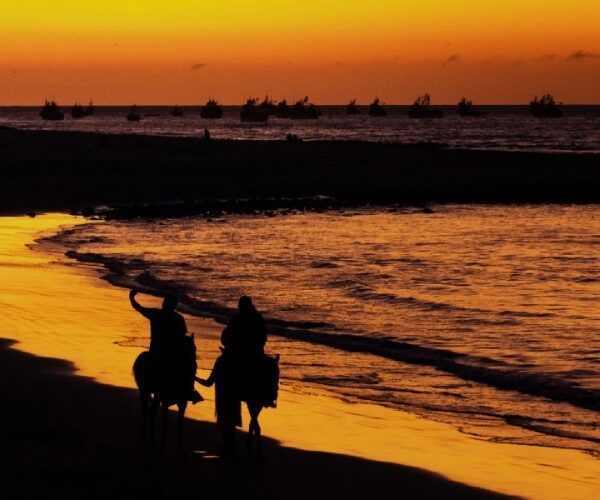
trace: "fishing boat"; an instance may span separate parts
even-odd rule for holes
[[[544,94],[539,100],[537,96],[529,103],[529,111],[537,118],[554,118],[563,117],[563,113],[558,107],[552,95],[550,94]]]
[[[257,103],[258,103],[258,99],[254,98],[249,98],[244,106],[243,104],[240,114],[241,122],[266,122],[268,119],[268,113],[262,110]]]
[[[84,111],[85,112],[85,116],[91,116],[95,114],[95,107],[91,98],[87,106]]]
[[[264,99],[258,106],[259,110],[267,114],[268,115],[276,115],[277,113],[277,105],[270,99],[268,95],[264,97]]]
[[[56,121],[64,120],[64,114],[60,109],[57,103],[53,100],[51,101],[46,101],[42,109],[39,114],[43,120]]]
[[[209,99],[205,106],[203,106],[200,112],[201,117],[205,119],[219,119],[223,116],[223,111],[222,107],[218,104],[216,100],[212,99]]]
[[[276,109],[276,116],[279,118],[289,118],[291,115],[291,109],[286,100],[284,99],[278,103]]]
[[[321,113],[315,105],[309,102],[307,95],[305,98],[297,101],[294,105],[291,110],[291,118],[294,120],[313,120],[318,119],[321,115]]]
[[[141,115],[138,111],[137,105],[133,105],[130,109],[126,116],[127,121],[136,122],[140,121],[141,117]]]
[[[170,112],[171,116],[176,117],[182,117],[184,114],[182,109],[177,105],[175,105],[171,110]]]
[[[71,111],[71,116],[75,119],[77,119],[82,118],[86,116],[85,110],[83,107],[80,103],[75,103],[72,108]]]
[[[431,108],[431,100],[429,94],[425,94],[422,96],[418,96],[414,103],[410,106],[408,110],[408,114],[410,118],[419,119],[428,119],[443,118],[444,114],[441,110]]]
[[[382,105],[379,98],[377,96],[371,104],[370,103],[369,111],[369,115],[373,117],[382,117],[387,116],[387,112],[386,110]]]
[[[471,100],[467,100],[464,96],[459,102],[457,106],[457,115],[465,117],[477,117],[484,116],[485,113],[476,109],[473,104]]]
[[[346,107],[346,114],[349,115],[360,115],[361,111],[356,104],[356,100],[353,99]]]

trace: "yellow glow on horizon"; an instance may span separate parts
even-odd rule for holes
[[[69,76],[64,83],[85,87],[76,70],[96,65],[99,71],[116,71],[124,65],[170,71],[178,63],[181,71],[195,64],[207,64],[213,67],[237,66],[239,76],[261,66],[273,82],[278,82],[278,65],[295,65],[298,74],[304,64],[316,72],[321,64],[370,64],[393,61],[424,68],[454,56],[476,64],[490,60],[523,61],[552,56],[562,60],[561,77],[573,98],[600,99],[597,82],[600,72],[600,1],[582,0],[575,3],[565,0],[498,0],[482,6],[480,0],[435,0],[421,1],[375,0],[371,2],[352,0],[257,0],[205,0],[103,0],[2,0],[0,7],[0,72],[33,69],[63,68]],[[585,90],[569,76],[568,57],[578,51],[586,55],[579,61],[595,67],[586,69],[585,78],[592,78]],[[321,86],[315,85],[315,91],[331,96],[335,90],[335,76],[325,71]],[[239,95],[243,94],[241,86],[264,88],[263,80],[235,76],[240,83]],[[357,72],[357,87],[366,86],[369,79]],[[32,95],[29,89],[15,90],[15,97]],[[155,99],[156,92],[147,92],[144,100]],[[113,89],[118,96],[124,87]],[[278,91],[290,92],[288,85]],[[208,75],[214,81],[218,75]]]

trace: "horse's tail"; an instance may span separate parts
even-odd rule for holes
[[[265,356],[263,371],[264,396],[265,407],[277,408],[277,403],[279,386],[280,370],[279,365],[280,355],[274,356]]]
[[[132,371],[137,387],[141,390],[149,385],[150,382],[149,377],[149,359],[150,354],[147,350],[138,355],[133,365]]]

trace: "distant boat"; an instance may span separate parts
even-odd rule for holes
[[[382,117],[387,116],[387,112],[383,106],[382,106],[378,97],[376,97],[369,107],[369,115],[373,117]]]
[[[422,96],[418,96],[414,103],[409,107],[408,114],[410,118],[423,119],[443,118],[444,115],[442,111],[437,109],[432,109],[430,106],[430,98],[429,94],[425,94]]]
[[[279,118],[289,118],[291,115],[291,109],[286,100],[284,99],[278,103],[276,109],[276,116]]]
[[[200,114],[202,118],[207,119],[219,119],[223,116],[223,111],[222,107],[218,104],[216,100],[210,99],[206,104],[206,105],[202,107]]]
[[[244,106],[243,104],[240,114],[241,122],[266,122],[268,119],[268,113],[264,111],[257,105],[258,99],[253,98],[249,98]]]
[[[471,100],[467,100],[464,96],[459,102],[457,106],[457,114],[461,116],[468,117],[477,117],[484,116],[485,113],[475,109]]]
[[[268,95],[264,97],[264,99],[258,106],[259,110],[267,114],[268,115],[276,115],[277,113],[277,105],[275,105],[273,101],[270,99]]]
[[[64,120],[64,114],[60,109],[57,103],[53,100],[51,101],[46,101],[42,109],[39,114],[42,119],[52,121],[57,121]]]
[[[356,104],[356,100],[352,100],[346,107],[346,114],[349,115],[360,115],[361,111]]]
[[[86,109],[85,110],[85,115],[87,116],[91,116],[95,114],[95,107],[92,100],[90,99],[89,103]]]
[[[544,94],[539,100],[537,96],[530,102],[529,106],[529,110],[535,117],[540,118],[554,118],[563,117],[563,112],[560,110],[555,102],[554,97],[550,94]]]
[[[80,103],[75,103],[72,108],[71,110],[71,114],[74,119],[77,119],[85,117],[86,115],[85,109],[83,107]]]
[[[171,109],[170,114],[174,117],[180,117],[184,116],[183,110],[177,105],[176,105]]]
[[[297,101],[294,105],[291,110],[291,118],[294,120],[313,120],[318,119],[322,114],[314,104],[308,102],[308,95],[305,98]]]
[[[128,121],[136,121],[134,122],[140,121],[141,117],[141,115],[138,111],[137,105],[133,105],[130,109],[129,113],[125,116]]]

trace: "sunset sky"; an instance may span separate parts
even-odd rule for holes
[[[238,103],[250,95],[270,94],[275,98],[295,99],[308,93],[316,103],[343,103],[355,98],[364,103],[378,94],[387,103],[410,103],[418,93],[429,92],[434,103],[453,103],[464,94],[481,103],[525,103],[535,94],[551,92],[564,103],[600,103],[600,1],[596,0],[421,0],[342,0],[261,0],[251,1],[203,0],[2,0],[0,4],[0,104],[36,104],[52,96],[64,104],[93,97],[98,104],[161,103],[199,104],[212,96],[225,103]]]

